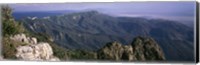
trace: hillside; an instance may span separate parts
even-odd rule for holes
[[[2,58],[6,60],[17,60],[15,59],[22,60],[33,60],[54,61],[59,61],[59,59],[53,55],[53,52],[51,46],[50,47],[49,43],[43,42],[40,41],[46,41],[39,38],[32,37],[28,37],[33,35],[33,33],[29,33],[24,26],[20,23],[15,21],[11,14],[12,14],[12,9],[5,5],[6,6],[2,6],[2,23],[3,30],[2,28],[3,33],[2,44]],[[37,42],[37,39],[41,39],[39,40]],[[43,37],[41,36],[40,36],[41,38]]]
[[[52,38],[54,43],[67,49],[83,49],[87,51],[96,51],[106,45],[106,43],[113,41],[118,41],[125,45],[132,43],[132,39],[138,36],[147,36],[152,37],[156,40],[163,50],[166,56],[166,59],[170,61],[193,61],[194,59],[194,53],[193,55],[194,46],[193,33],[194,35],[193,29],[181,23],[174,21],[159,19],[149,19],[137,17],[114,17],[94,11],[89,11],[85,12],[82,12],[67,14],[62,15],[50,16],[47,18],[25,18],[20,20],[28,30],[37,33],[44,33],[50,35]]]
[[[26,30],[28,29],[22,25],[22,23],[16,21],[11,14],[12,14],[12,9],[9,7],[5,5],[6,6],[2,6],[2,27],[3,38],[2,39],[2,55],[0,56],[1,60],[26,60],[31,61],[29,60],[36,61],[57,61],[69,60],[93,59],[94,57],[94,52],[91,52],[79,50],[69,50],[65,48],[61,47],[54,43],[52,41],[51,37],[46,34],[42,33],[37,33]]]

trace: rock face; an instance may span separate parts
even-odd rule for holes
[[[137,60],[164,60],[165,58],[164,54],[162,50],[155,40],[152,38],[146,38],[138,37],[136,38],[135,38],[131,45],[132,45],[132,46],[135,50],[134,51],[134,55],[136,55]]]
[[[115,60],[118,61],[123,59],[124,60],[134,60],[135,59],[133,55],[133,50],[131,46],[124,46],[120,44],[122,43],[114,42],[110,42],[112,43],[107,43],[107,45],[106,45],[101,49],[97,52],[97,56],[99,60],[100,59]]]
[[[136,60],[135,56],[133,55],[134,51],[133,53],[133,47],[129,45],[125,45],[124,47],[124,51],[121,58],[123,60],[130,60],[128,61]]]
[[[10,39],[15,41],[27,43],[32,44],[37,44],[37,39],[33,37],[33,38],[28,37],[27,38],[25,34],[18,34],[16,35],[15,35],[11,37],[10,38]]]
[[[132,45],[121,45],[121,43],[115,42],[113,42],[109,43],[102,48],[103,49],[98,50],[97,55],[98,59],[109,60],[115,60],[119,61],[121,60],[125,61],[123,60],[134,61],[141,61],[148,60],[146,61],[151,60],[165,60],[164,54],[158,44],[151,38],[146,38],[138,37],[134,39],[133,43],[130,44]]]
[[[48,43],[42,42],[37,42],[37,39],[35,38],[26,37],[25,34],[19,34],[17,35],[16,35],[10,38],[12,39],[12,40],[24,43],[26,43],[28,44],[24,46],[20,46],[16,48],[17,51],[16,56],[18,59],[25,60],[34,60],[39,61],[37,60],[52,61],[59,61],[59,58],[58,58],[54,56],[53,55],[53,51],[51,47]]]
[[[0,60],[3,60],[3,58],[4,57],[0,56]]]

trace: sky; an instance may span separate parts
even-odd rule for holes
[[[152,17],[163,18],[168,19],[180,21],[194,21],[195,13],[195,2],[191,2],[187,1],[189,2],[126,2],[104,3],[63,3],[55,4],[57,3],[45,4],[10,4],[10,5],[14,10],[14,12],[27,12],[44,11],[49,11],[66,10],[82,11],[91,10],[95,10],[100,12],[103,13],[110,15],[116,16],[120,16],[137,17],[137,16]]]

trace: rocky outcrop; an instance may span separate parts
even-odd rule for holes
[[[98,53],[98,59],[107,59],[116,60],[120,60],[122,55],[121,53],[123,53],[123,48],[121,44],[117,42],[112,42],[114,43],[109,43],[103,48],[99,51],[98,51],[97,55]]]
[[[37,44],[37,39],[33,37],[32,38],[30,37],[26,37],[26,35],[24,34],[19,34],[15,35],[9,38],[12,40],[25,43],[33,44]]]
[[[147,60],[145,61],[158,60],[165,60],[164,54],[163,52],[157,43],[151,38],[146,38],[138,37],[134,39],[133,43],[130,44],[132,45],[123,45],[120,43],[116,42],[112,42],[107,44],[101,49],[97,51],[97,55],[98,59],[109,60],[113,60],[122,61],[120,60],[125,61],[123,60],[128,61],[126,60],[131,61],[142,61]]]
[[[137,60],[165,60],[165,58],[164,54],[162,50],[155,40],[152,38],[148,38],[138,37],[136,38],[135,38],[131,45],[132,45],[132,46],[135,50],[134,51],[134,55],[136,55]]]
[[[16,57],[20,59],[27,60],[47,60],[54,61],[58,61],[59,59],[53,56],[53,52],[51,46],[47,43],[42,43],[41,41],[41,43],[30,45],[25,46],[21,46],[17,48],[17,52]]]
[[[133,51],[133,47],[129,45],[125,45],[124,47],[123,45],[124,53],[123,51],[121,59],[123,60],[127,60],[131,61],[136,60],[136,58],[133,54],[134,52]]]
[[[9,38],[12,39],[12,40],[24,43],[27,43],[27,45],[23,45],[22,47],[22,45],[16,48],[17,51],[16,56],[18,59],[25,60],[34,60],[39,61],[37,60],[52,61],[59,61],[59,58],[58,58],[54,56],[53,55],[53,51],[50,45],[48,44],[50,43],[42,42],[37,42],[37,39],[33,37],[34,38],[28,37],[27,38],[25,34],[19,34],[15,35],[12,37]]]
[[[125,46],[121,45],[121,43],[115,42],[109,42],[111,43],[107,43],[107,45],[106,45],[101,49],[98,51],[97,50],[97,55],[98,59],[102,59],[113,60],[119,61],[120,60],[135,60],[135,57],[133,55],[133,48],[129,45],[130,46],[126,45]]]
[[[3,58],[4,57],[0,56],[0,60],[3,60]]]

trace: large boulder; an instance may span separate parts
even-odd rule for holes
[[[37,38],[33,38],[35,37],[31,38],[31,43],[36,44],[37,44]]]
[[[29,42],[25,34],[17,34],[9,38],[12,40],[20,42],[29,43]]]
[[[48,43],[41,42],[41,43],[30,45],[23,46],[19,46],[17,49],[16,57],[23,60],[41,60],[54,61],[58,61],[59,59],[53,56],[53,51],[51,47]]]
[[[103,59],[116,60],[120,60],[123,52],[123,48],[121,44],[117,42],[112,42],[110,43],[109,43],[103,47],[103,48],[99,50],[97,54],[98,56],[97,55],[98,59]]]
[[[16,34],[18,35],[11,36],[10,39],[14,41],[22,43],[26,43],[26,45],[21,45],[18,47],[16,49],[17,53],[16,51],[16,56],[18,59],[25,60],[42,60],[46,61],[44,60],[49,61],[59,61],[59,58],[58,58],[54,56],[53,55],[53,51],[50,45],[48,44],[50,43],[41,42],[37,42],[37,38],[32,37],[28,37],[24,34]]]
[[[33,37],[31,38],[32,37],[28,37],[24,34],[16,34],[18,35],[11,36],[10,39],[15,41],[20,42],[32,44],[37,44],[37,39]]]

